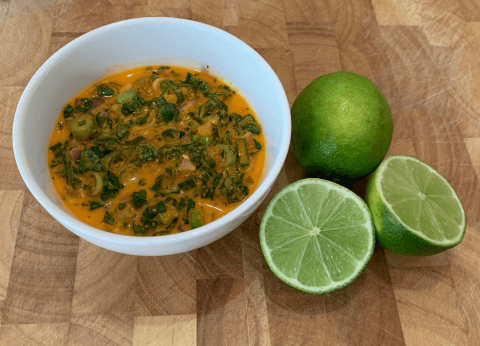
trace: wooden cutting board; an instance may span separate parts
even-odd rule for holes
[[[480,235],[479,231],[480,215],[480,2],[466,0],[97,0],[2,0],[0,7],[0,345],[303,345],[436,345],[480,345]],[[68,42],[97,27],[120,20],[145,16],[167,16],[191,19],[221,28],[235,35],[257,50],[270,64],[281,80],[291,103],[302,89],[317,76],[337,70],[355,71],[372,79],[386,95],[393,111],[394,135],[389,153],[414,155],[436,168],[455,188],[466,210],[468,222],[464,241],[456,248],[430,258],[404,258],[377,247],[366,269],[351,286],[323,296],[305,294],[282,283],[268,269],[259,247],[258,227],[267,203],[280,188],[305,176],[293,158],[289,156],[271,193],[255,214],[236,230],[209,246],[181,255],[151,258],[122,255],[99,248],[80,239],[58,224],[35,200],[25,186],[17,170],[12,149],[11,132],[15,109],[22,92],[35,71],[56,51]],[[355,189],[361,196],[364,186],[363,181]]]

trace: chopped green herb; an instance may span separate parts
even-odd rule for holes
[[[159,193],[162,188],[162,181],[167,177],[163,175],[161,175],[157,177],[155,183],[152,187],[151,189],[157,193]]]
[[[146,194],[146,190],[140,190],[140,191],[132,193],[131,197],[132,197],[133,204],[136,210],[137,209],[138,209],[145,205],[147,203]]]
[[[187,214],[192,210],[195,208],[195,201],[192,200],[194,199],[189,198],[187,202]]]
[[[104,84],[99,84],[101,85],[97,85],[97,95],[100,96],[110,97],[115,95],[115,91]]]
[[[260,130],[258,128],[255,124],[248,123],[244,125],[243,124],[242,129],[251,132],[253,134],[260,134]]]
[[[147,228],[145,227],[134,224],[132,227],[133,230],[135,234],[144,234],[147,230]]]
[[[169,103],[162,97],[156,100],[159,105],[159,111],[158,111],[161,117],[165,123],[168,123],[173,120],[179,115],[179,111],[175,106],[173,103]]]
[[[115,221],[112,215],[112,214],[107,211],[106,210],[105,215],[102,221],[104,223],[106,223],[112,225],[116,222]]]
[[[180,189],[177,187],[172,187],[170,188],[164,189],[159,191],[159,194],[162,196],[166,196],[172,194],[176,194],[180,193]]]
[[[97,201],[91,201],[89,207],[90,205],[90,209],[88,210],[94,210],[102,207],[105,205],[101,202]]]
[[[54,145],[50,146],[50,148],[49,149],[54,152],[56,152],[60,150],[63,146],[64,145],[60,142],[59,142]]]
[[[50,163],[49,167],[54,167],[61,163],[61,161],[57,160],[52,160]]]
[[[123,138],[128,136],[130,128],[131,128],[132,124],[130,121],[129,123],[123,124],[118,125],[116,129],[116,133],[119,139],[123,139]]]
[[[242,119],[242,122],[245,123],[249,122],[252,123],[256,123],[255,119],[254,118],[251,114],[249,114],[245,115]]]
[[[63,146],[59,149],[60,153],[61,158],[62,156],[64,167],[65,165],[65,177],[68,185],[72,185],[73,173],[72,166],[68,159],[66,154],[68,145],[68,141],[66,141]]]
[[[176,224],[178,220],[178,218],[174,218],[176,219],[173,219],[171,223],[166,227],[166,230],[172,229]]]
[[[178,184],[178,185],[183,191],[187,191],[191,189],[196,187],[195,179],[192,177],[189,178],[183,182]]]
[[[170,196],[171,197],[167,197],[164,201],[164,203],[169,204],[176,208],[177,208],[178,204],[177,200],[174,198]]]
[[[101,195],[101,200],[104,201],[113,197],[118,193],[118,191],[124,187],[121,183],[120,185],[118,178],[115,174],[110,171],[108,171],[106,175],[103,178],[103,187]]]
[[[163,202],[161,201],[156,204],[157,205],[147,207],[143,213],[141,219],[142,224],[143,222],[143,226],[152,227],[153,229],[156,225],[156,221],[153,220],[157,214],[166,212],[166,208]]]
[[[80,103],[73,109],[73,112],[86,113],[91,109],[93,108],[93,102],[89,99],[85,98],[81,98],[83,99],[80,99]]]
[[[67,119],[71,117],[73,113],[74,110],[72,106],[71,105],[67,105],[64,109],[63,111],[63,115],[65,119]]]
[[[184,83],[187,84],[191,85],[192,90],[195,91],[200,91],[204,93],[208,91],[210,89],[209,88],[208,84],[204,81],[200,79],[193,77],[192,73],[187,73]]]
[[[261,150],[262,149],[262,145],[260,143],[254,139],[253,139],[255,146],[257,150]]]
[[[84,173],[90,170],[95,171],[93,172],[98,172],[102,170],[101,155],[100,149],[96,146],[84,149],[80,155],[79,164],[79,172]]]
[[[127,116],[133,113],[145,105],[145,101],[137,94],[135,94],[132,99],[132,100],[128,102],[124,102],[121,110],[123,115]]]
[[[156,210],[158,213],[162,213],[166,212],[166,208],[163,202],[161,201],[156,204]]]
[[[173,129],[169,129],[165,130],[162,134],[162,137],[167,138],[173,138],[175,133],[177,133],[180,131]]]
[[[137,125],[141,125],[145,124],[148,118],[148,115],[147,115],[143,117],[139,117],[136,121],[135,124]]]

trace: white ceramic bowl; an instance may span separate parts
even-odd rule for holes
[[[283,88],[275,73],[262,57],[246,44],[228,33],[208,25],[188,20],[168,18],[140,18],[111,24],[87,33],[68,44],[46,61],[29,82],[19,102],[13,125],[13,145],[15,157],[19,170],[28,188],[42,206],[59,222],[72,232],[92,243],[110,250],[132,255],[167,255],[185,252],[204,246],[227,234],[241,224],[261,203],[271,188],[284,163],[289,146],[291,129],[289,105]],[[156,237],[136,237],[113,234],[88,226],[77,219],[64,206],[54,189],[49,176],[46,156],[48,143],[60,111],[66,102],[78,92],[113,70],[151,64],[181,65],[198,69],[208,66],[210,72],[228,81],[247,98],[260,120],[266,140],[267,157],[263,175],[257,189],[238,207],[220,219],[197,229],[178,234]]]

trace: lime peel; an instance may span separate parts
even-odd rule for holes
[[[440,245],[450,244],[457,241],[461,240],[463,236],[461,232],[456,235],[458,236],[450,240],[445,237],[445,240],[439,241],[426,237],[423,233],[416,230],[409,226],[400,219],[397,219],[399,223],[406,228],[411,232],[416,234],[420,237],[426,240],[434,243]],[[390,160],[401,157],[405,160],[414,160],[424,164],[423,162],[413,157],[401,155],[397,155],[395,156],[391,156],[386,159],[378,171],[379,178],[377,178],[376,183],[378,189],[382,194],[382,190],[380,182],[383,178],[383,174]],[[459,199],[454,190],[445,178],[443,177],[431,167],[425,164],[426,168],[428,168],[432,173],[432,174],[436,175],[443,180],[450,190],[454,198]],[[394,213],[393,209],[391,204],[386,201],[385,200],[385,204],[390,212]],[[465,229],[465,214],[462,208],[462,211],[464,216],[463,223],[458,227],[461,229]],[[426,199],[426,195],[422,193],[422,199]],[[441,232],[440,228],[438,232]]]
[[[381,162],[385,156],[391,143],[393,131],[393,124],[390,107],[385,97],[381,91],[372,81],[365,77],[351,72],[339,71],[332,73],[326,74],[314,80],[302,90],[293,103],[291,111],[292,123],[291,151],[302,168],[308,172],[311,177],[321,177],[349,184],[358,180],[372,172]]]
[[[400,254],[408,256],[425,256],[442,252],[459,244],[463,238],[466,226],[466,216],[460,201],[454,190],[445,178],[440,175],[437,171],[420,160],[411,156],[398,155],[389,157],[383,161],[374,173],[367,186],[365,199],[372,213],[377,235],[377,240],[383,247]],[[413,202],[419,201],[417,229],[406,223],[395,210],[405,202]],[[400,188],[411,193],[411,197],[392,203],[387,200],[385,189],[390,190],[391,195],[393,190],[391,184],[393,178],[405,180]],[[430,174],[426,178],[424,185],[426,189],[433,182],[438,191],[449,191],[450,194],[427,194],[421,191],[421,187],[417,184],[415,174],[421,174],[421,168]],[[455,223],[458,228],[453,237],[447,237],[445,225],[437,219],[441,217],[448,217],[457,212],[462,222]],[[422,232],[426,224],[425,220],[421,222],[421,216],[428,217],[429,222],[436,227],[430,230],[433,234],[440,235],[443,239],[435,239]],[[455,210],[449,209],[448,213],[442,211],[448,209],[439,205],[432,198],[449,199]],[[401,167],[390,168],[389,164],[399,163],[405,167]],[[404,171],[410,180],[400,176]],[[412,165],[417,166],[417,172],[412,172]],[[430,203],[437,204],[435,211]],[[454,232],[450,229],[450,235]],[[448,221],[452,223],[451,217]]]

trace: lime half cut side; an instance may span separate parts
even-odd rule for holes
[[[463,238],[466,225],[465,213],[459,199],[450,184],[434,169],[416,158],[408,156],[399,155],[388,157],[377,169],[368,184],[366,192],[366,201],[371,211],[377,234],[377,240],[383,247],[400,254],[408,256],[428,256],[444,251],[459,244]]]
[[[305,292],[321,294],[330,292],[348,285],[362,272],[373,253],[375,242],[375,234],[370,213],[364,201],[351,191],[335,183],[320,179],[304,179],[291,184],[279,191],[269,204],[264,214],[260,227],[260,244],[267,263],[274,274],[287,284]]]

